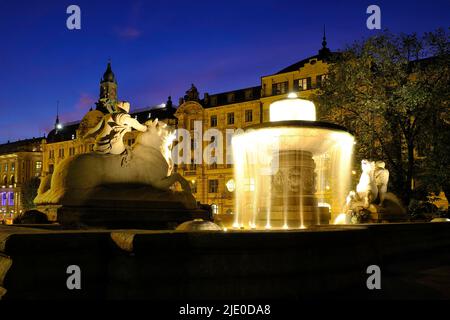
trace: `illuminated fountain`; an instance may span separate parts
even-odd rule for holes
[[[268,229],[273,228],[294,229],[329,223],[331,218],[338,215],[343,206],[343,201],[350,188],[350,178],[354,138],[346,129],[335,124],[317,121],[315,107],[311,101],[300,99],[294,94],[290,94],[287,98],[270,104],[270,122],[249,127],[242,133],[235,136],[232,142],[235,170],[236,192],[236,202],[234,228],[247,229]]]

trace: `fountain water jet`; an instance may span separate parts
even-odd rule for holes
[[[295,95],[290,94],[288,98],[272,103],[270,107],[270,122],[249,127],[243,132],[233,137],[232,143],[235,168],[236,193],[235,226],[246,229],[302,229],[311,225],[328,224],[331,218],[330,213],[334,216],[340,213],[346,195],[350,188],[350,183],[354,138],[345,128],[331,123],[315,121],[315,106],[311,101],[300,99]]]

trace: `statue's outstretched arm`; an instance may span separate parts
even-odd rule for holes
[[[126,115],[126,119],[124,119],[124,124],[125,124],[136,130],[143,132],[146,132],[147,130],[147,126],[139,123],[139,121],[135,119],[128,115]]]

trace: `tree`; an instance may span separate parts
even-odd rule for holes
[[[39,187],[40,181],[39,177],[34,177],[30,179],[25,181],[22,186],[21,190],[22,206],[24,211],[27,211],[35,208],[35,205],[33,201],[34,199],[37,195],[37,191]]]
[[[445,167],[449,169],[448,156],[440,157],[449,143],[441,145],[448,138],[442,130],[435,130],[449,124],[449,37],[443,29],[419,36],[415,34],[407,35],[397,35],[384,31],[363,41],[355,43],[342,52],[330,66],[327,78],[315,97],[319,110],[319,118],[341,124],[354,133],[357,141],[355,148],[356,161],[364,158],[385,160],[391,173],[391,187],[408,205],[413,193],[412,185],[421,172],[422,178],[431,174],[438,185],[444,179],[435,179],[441,173],[433,170]],[[417,162],[417,150],[424,149],[433,151],[421,161]]]

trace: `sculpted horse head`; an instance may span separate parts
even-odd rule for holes
[[[173,167],[172,154],[171,156],[172,144],[176,137],[175,131],[169,128],[166,123],[157,121],[159,120],[157,119],[153,120],[148,120],[145,124],[148,128],[146,132],[139,133],[136,139],[136,143],[133,147],[133,153],[141,153],[145,158],[145,152],[150,148],[159,151],[168,163],[170,171],[169,173],[171,173]]]

